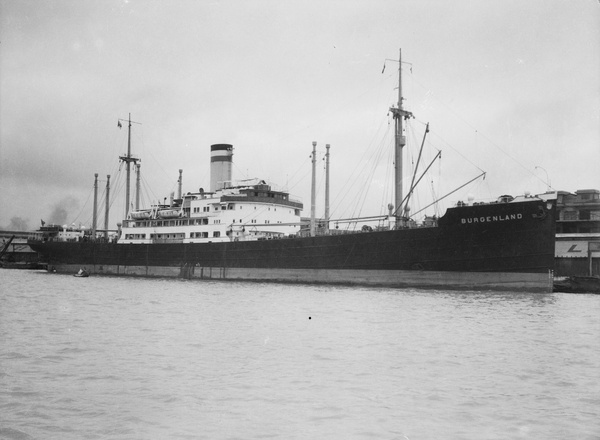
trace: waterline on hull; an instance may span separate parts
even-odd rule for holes
[[[484,272],[418,271],[394,270],[352,270],[330,269],[275,269],[210,267],[186,266],[182,267],[170,266],[89,265],[85,268],[93,275],[105,275],[180,278],[196,280],[264,281],[298,283],[379,286],[401,288],[407,287],[438,288],[461,290],[488,290],[534,292],[547,293],[552,292],[552,273]],[[81,267],[80,265],[66,264],[58,264],[47,267],[49,271],[55,271],[59,273],[76,273]]]

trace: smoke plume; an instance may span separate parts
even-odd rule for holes
[[[48,223],[61,225],[68,224],[70,221],[73,222],[77,214],[76,210],[79,208],[79,202],[75,198],[71,197],[66,197],[61,200],[55,204],[50,215],[48,219]]]
[[[10,223],[6,229],[10,231],[27,231],[29,227],[28,224],[28,220],[15,216],[10,219]]]

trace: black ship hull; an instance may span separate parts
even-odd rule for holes
[[[409,228],[381,231],[268,240],[197,243],[120,244],[93,242],[77,242],[29,241],[30,247],[41,254],[49,269],[61,272],[75,272],[83,266],[92,274],[152,276],[168,276],[188,278],[232,279],[398,286],[537,291],[551,291],[555,241],[555,203],[534,199],[526,202],[491,204],[450,208],[435,227]]]

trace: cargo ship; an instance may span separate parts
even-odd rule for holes
[[[302,222],[303,204],[285,191],[275,189],[263,180],[233,181],[232,176],[233,148],[231,144],[211,144],[211,173],[209,190],[183,193],[181,169],[177,196],[144,209],[129,207],[129,169],[138,159],[132,158],[130,140],[127,154],[120,158],[127,164],[126,215],[114,239],[96,232],[95,227],[67,240],[40,230],[28,243],[53,272],[75,273],[84,268],[90,274],[205,279],[371,285],[377,286],[541,292],[552,292],[555,238],[555,201],[535,196],[512,197],[502,196],[492,203],[462,202],[450,208],[441,217],[427,217],[419,224],[412,219],[407,205],[414,188],[415,177],[407,193],[403,195],[402,152],[406,143],[403,124],[413,114],[403,109],[401,55],[398,61],[398,103],[390,109],[395,121],[395,196],[386,215],[368,218],[379,221],[375,227],[365,225],[354,230],[345,230],[330,226],[340,223],[327,217],[317,220],[314,211],[314,195],[315,145],[313,141],[313,181],[310,222]],[[131,115],[127,121],[131,131]],[[362,219],[352,219],[354,225]]]

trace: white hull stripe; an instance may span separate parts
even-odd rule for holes
[[[410,287],[470,290],[495,290],[519,292],[552,292],[552,277],[550,273],[473,272],[423,271],[377,270],[292,269],[265,269],[243,268],[200,267],[140,266],[95,265],[85,267],[92,274],[158,277],[171,277],[176,278],[263,281],[335,284],[397,287]],[[59,272],[76,273],[82,266],[61,264],[50,268]]]

